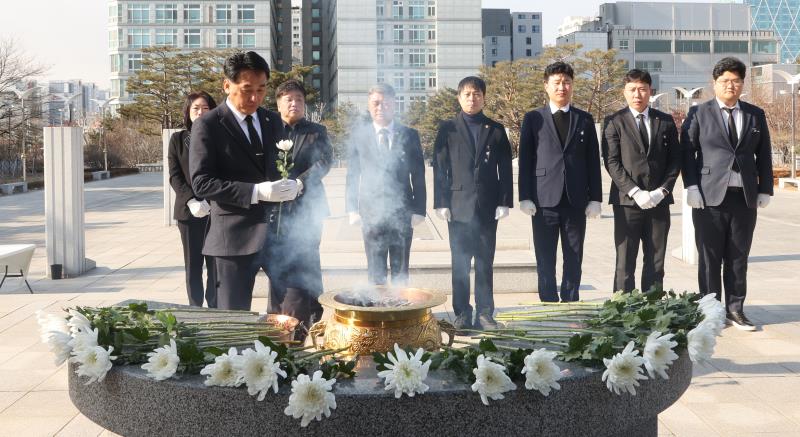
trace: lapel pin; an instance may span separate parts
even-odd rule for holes
[[[485,125],[484,128],[487,129],[489,128],[489,125]]]

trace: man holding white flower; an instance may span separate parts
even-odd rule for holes
[[[407,283],[411,241],[414,227],[424,222],[426,212],[426,193],[423,155],[418,132],[394,121],[395,91],[390,85],[382,83],[372,87],[368,94],[368,109],[372,123],[358,127],[352,138],[348,152],[348,165],[346,191],[346,207],[351,225],[361,223],[368,265],[369,279],[372,284],[385,284],[387,277],[387,256],[390,264],[392,283],[396,285]]]
[[[261,56],[254,52],[232,54],[225,62],[223,87],[227,97],[226,102],[195,120],[192,130],[190,156],[190,170],[193,189],[198,196],[209,201],[211,206],[210,224],[203,250],[203,254],[214,256],[217,275],[218,308],[224,309],[250,310],[256,273],[261,269],[269,274],[269,263],[265,249],[271,242],[268,236],[268,223],[281,202],[293,200],[298,195],[299,183],[292,179],[282,179],[276,167],[277,152],[276,143],[282,130],[280,118],[260,107],[266,95],[269,66]]]

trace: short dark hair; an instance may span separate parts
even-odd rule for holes
[[[282,96],[294,91],[300,92],[303,96],[304,100],[306,96],[306,91],[303,85],[299,80],[293,79],[289,79],[282,83],[276,88],[276,92],[275,96],[276,100],[281,98]]]
[[[713,69],[712,74],[714,80],[718,79],[722,75],[726,72],[731,72],[737,74],[740,79],[745,79],[746,73],[746,65],[736,57],[726,57],[717,62]]]
[[[652,86],[652,79],[650,74],[646,71],[639,69],[630,69],[626,74],[623,79],[623,83],[626,84],[633,82],[640,82],[648,84],[650,86]]]
[[[552,75],[562,74],[574,79],[574,71],[572,67],[567,63],[561,61],[557,61],[548,65],[544,71],[544,81],[547,82]]]
[[[484,80],[478,77],[474,76],[469,76],[462,79],[458,84],[457,89],[457,93],[460,94],[463,89],[467,87],[471,87],[477,90],[481,91],[482,95],[486,93],[486,84]]]
[[[184,125],[187,130],[191,130],[192,122],[190,115],[190,111],[192,104],[196,99],[201,98],[205,99],[210,109],[214,109],[216,107],[216,103],[212,96],[208,93],[204,91],[197,91],[187,94],[185,102],[183,108],[183,119]]]
[[[224,65],[224,74],[227,79],[237,84],[242,71],[246,70],[250,70],[258,72],[263,71],[269,79],[270,71],[269,66],[266,60],[257,53],[252,51],[240,52],[235,53],[226,59]]]

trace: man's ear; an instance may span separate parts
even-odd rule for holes
[[[223,81],[223,89],[226,94],[230,94],[230,90],[231,84],[230,80],[228,78],[224,78]]]

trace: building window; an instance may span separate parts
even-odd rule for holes
[[[150,9],[148,4],[128,4],[128,23],[135,24],[144,24],[149,22],[149,13]]]
[[[320,9],[318,8],[312,8],[312,15],[311,13],[312,18],[318,18],[321,16],[320,13]]]
[[[431,65],[435,65],[436,63],[436,53],[435,49],[429,49],[428,52],[428,64]]]
[[[526,31],[526,26],[524,25],[518,25],[518,33],[525,33]]]
[[[143,68],[142,62],[143,58],[143,54],[128,54],[128,72],[137,72],[142,70]]]
[[[113,24],[122,22],[123,14],[123,6],[120,2],[120,4],[114,5],[109,6],[109,23]]]
[[[399,67],[403,66],[403,60],[404,50],[402,49],[394,49],[393,54],[393,65],[397,67]]]
[[[319,61],[321,58],[321,52],[318,50],[313,50],[312,53],[312,60],[315,61]]]
[[[405,112],[405,100],[404,96],[396,96],[396,100],[395,98],[396,104],[397,112],[401,113]]]
[[[490,51],[491,56],[497,56],[497,50],[496,48],[492,48]]]
[[[526,55],[527,57],[531,57],[532,55],[532,50],[530,49],[526,49]]]
[[[111,71],[112,73],[116,73],[122,71],[122,63],[123,65],[122,56],[124,55],[116,54],[112,54],[111,56],[110,54],[111,67]]]
[[[493,36],[492,36],[490,41],[491,41],[492,46],[493,45],[497,45],[498,42],[497,37]]]
[[[397,90],[403,90],[405,87],[404,77],[404,73],[402,72],[395,72],[393,76],[393,81],[392,86]]]
[[[748,45],[748,41],[714,41],[714,53],[747,53],[749,48]]]
[[[435,25],[428,25],[428,40],[431,41],[437,40],[436,39],[436,34]]]
[[[531,18],[534,20],[539,20],[540,18],[541,17],[537,14],[533,14]]]
[[[662,61],[635,61],[635,68],[638,69],[645,70],[649,72],[660,72],[662,69]]]
[[[231,29],[216,29],[216,33],[215,44],[216,48],[230,48],[232,45],[232,34]]]
[[[384,65],[385,63],[385,54],[383,49],[379,49],[378,51],[377,49],[377,64],[380,65]]]
[[[256,48],[256,33],[255,29],[237,29],[237,46],[241,48]]]
[[[237,9],[237,21],[240,23],[253,23],[256,21],[255,16],[255,5],[251,4],[245,5],[239,5]]]
[[[429,0],[428,3],[428,8],[427,15],[430,17],[435,17],[436,15],[436,4],[435,0]]]
[[[118,48],[123,40],[123,31],[121,28],[116,30],[109,30],[109,48],[113,49]]]
[[[200,29],[186,29],[184,32],[184,48],[201,48],[201,33]]]
[[[636,40],[634,49],[636,53],[667,53],[671,52],[672,45],[670,40]]]
[[[411,72],[409,80],[409,89],[413,91],[424,91],[426,87],[426,83],[427,73],[423,72]]]
[[[155,45],[160,46],[177,47],[177,29],[157,29],[155,36]]]
[[[507,32],[507,28],[505,24],[501,24],[503,25],[500,25],[500,32],[503,33]]]
[[[156,24],[168,24],[177,23],[177,4],[157,4],[155,12],[156,13],[155,20]]]
[[[183,19],[185,23],[199,23],[202,21],[202,17],[201,8],[199,4],[184,4]]]
[[[427,0],[409,0],[409,18],[414,19],[421,19],[425,18],[425,9]]]
[[[377,33],[376,38],[379,42],[384,40],[384,26],[382,25],[377,25],[376,28]]]
[[[321,31],[321,26],[319,22],[312,22],[312,24],[311,29],[312,27],[312,32],[317,32]]]
[[[385,1],[383,0],[377,0],[376,3],[376,17],[381,18],[385,15]]]
[[[384,83],[385,81],[384,72],[380,71],[376,73],[376,82],[379,83]]]
[[[433,89],[437,88],[437,79],[435,73],[430,73],[428,79],[428,87],[432,89]]]
[[[128,29],[128,48],[144,48],[150,46],[150,34],[149,29]]]
[[[627,40],[619,40],[618,44],[619,50],[628,50],[629,48],[629,41]]]
[[[425,64],[425,60],[426,50],[424,49],[409,49],[409,67],[423,67]]]
[[[763,41],[755,40],[753,42],[753,46],[752,50],[754,54],[776,54],[776,41]]]
[[[425,42],[426,33],[425,31],[428,26],[422,25],[411,25],[409,32],[409,42],[416,44],[421,44]]]
[[[541,27],[538,25],[532,25],[531,32],[534,33],[540,33],[541,31]]]
[[[526,37],[526,45],[531,45],[532,43],[532,38],[530,37]]]
[[[518,14],[517,18],[522,20],[526,19],[526,15],[524,14]]]
[[[403,43],[403,25],[393,25],[393,42],[397,44]]]
[[[402,19],[403,17],[403,1],[401,0],[393,0],[392,3],[392,18],[395,19]]]
[[[230,4],[217,4],[216,7],[215,22],[220,23],[230,23],[232,20],[232,9]]]
[[[675,40],[675,49],[676,53],[710,53],[710,41],[698,40]]]
[[[314,78],[312,81],[312,85],[314,88],[319,90],[321,87],[321,80],[317,78]]]
[[[312,37],[312,46],[320,46],[321,41],[319,36],[316,36]]]

